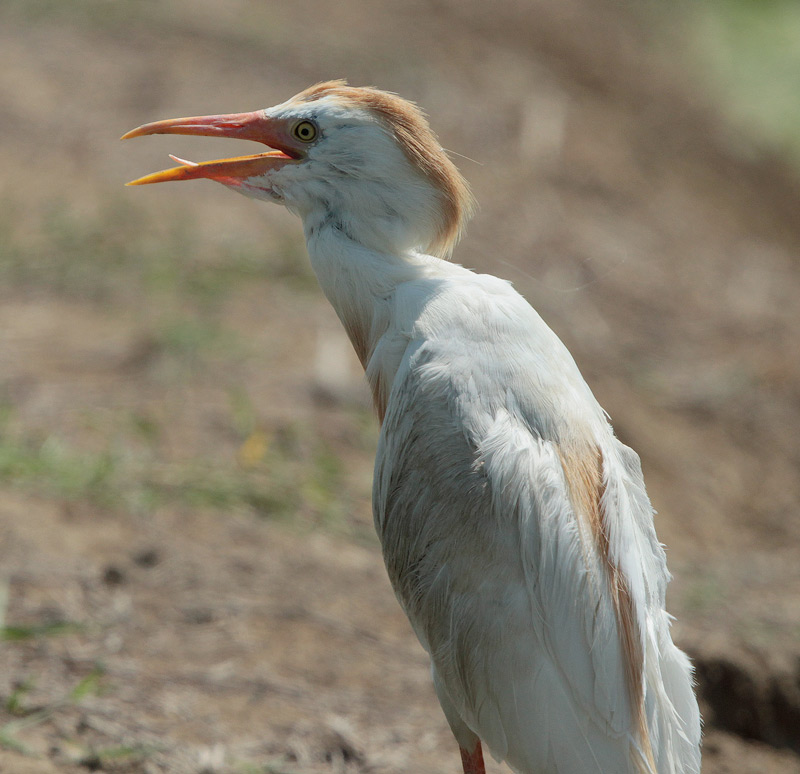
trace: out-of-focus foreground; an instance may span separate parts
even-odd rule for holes
[[[463,0],[263,4],[254,0],[169,0],[132,2],[9,0],[0,7],[0,453],[0,772],[195,772],[458,771],[458,755],[430,687],[426,661],[391,593],[372,532],[369,497],[376,429],[357,364],[308,267],[298,223],[281,209],[245,200],[209,183],[124,190],[123,182],[163,166],[168,152],[201,160],[250,151],[202,138],[155,138],[123,145],[115,139],[127,129],[156,118],[248,110],[280,102],[315,81],[335,77],[397,91],[425,106],[438,133],[474,186],[481,207],[455,260],[512,279],[568,344],[623,440],[639,451],[675,579],[669,594],[677,641],[695,657],[706,724],[705,773],[800,772],[800,343],[800,185],[783,161],[766,157],[724,123],[685,68],[679,30],[655,34],[653,24],[616,0]]]

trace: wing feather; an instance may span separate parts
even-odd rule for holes
[[[671,643],[663,600],[668,575],[635,455],[617,442],[567,351],[527,304],[507,287],[492,286],[458,299],[447,297],[445,308],[460,300],[476,317],[474,326],[449,327],[433,336],[431,319],[442,325],[436,308],[417,319],[389,395],[376,462],[374,513],[390,578],[422,644],[430,653],[443,706],[517,771],[568,774],[652,771],[648,734],[653,731],[657,772],[695,772],[700,766],[674,764],[676,743],[688,750],[698,742],[687,660]],[[588,515],[582,513],[565,460],[580,448],[594,449],[599,481],[592,496],[608,545],[601,545]],[[618,590],[609,580],[608,561],[618,570],[630,598],[631,631],[641,654],[632,679],[630,649],[621,633]],[[508,320],[520,320],[526,331],[511,328]],[[515,308],[498,308],[498,297]],[[476,333],[491,330],[490,341]],[[638,679],[638,693],[629,688]]]

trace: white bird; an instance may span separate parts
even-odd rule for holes
[[[274,149],[266,153],[176,167],[136,180],[132,184],[208,178],[249,196],[279,202],[301,217],[312,266],[363,364],[381,424],[373,488],[374,519],[393,588],[431,662],[435,691],[460,748],[465,774],[484,772],[481,743],[520,774],[687,774],[700,772],[700,721],[689,660],[672,642],[664,595],[669,577],[637,455],[619,441],[567,349],[529,304],[505,281],[445,261],[473,207],[469,189],[415,105],[387,92],[332,81],[315,85],[276,107],[247,113],[166,120],[144,125],[123,137],[162,133],[222,136],[260,141]]]

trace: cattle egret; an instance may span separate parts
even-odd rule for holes
[[[473,206],[469,189],[415,105],[384,91],[333,81],[315,85],[276,107],[247,113],[164,120],[133,129],[124,138],[160,133],[230,137],[259,141],[273,149],[265,153],[200,163],[178,161],[180,166],[135,180],[131,185],[208,178],[249,196],[281,203],[301,217],[312,266],[363,364],[381,424],[373,487],[374,520],[393,588],[431,662],[434,688],[460,748],[465,774],[484,772],[481,743],[520,774],[686,774],[700,772],[700,721],[689,660],[672,642],[664,595],[669,578],[663,548],[658,541],[637,455],[619,441],[565,346],[507,280],[473,272],[446,260]]]

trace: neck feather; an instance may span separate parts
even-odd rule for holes
[[[322,289],[342,322],[362,364],[366,368],[377,342],[390,323],[386,300],[397,285],[415,277],[419,269],[418,263],[412,254],[401,256],[385,254],[363,246],[349,237],[338,222],[330,222],[306,231],[307,243],[312,266]]]
[[[349,237],[338,223],[331,222],[323,225],[310,226],[306,222],[306,237],[311,263],[323,291],[335,310],[364,368],[371,387],[376,408],[381,419],[398,364],[385,357],[376,357],[376,349],[393,324],[392,296],[396,288],[402,283],[441,272],[448,264],[440,259],[414,253],[396,255],[378,252],[363,246]]]

